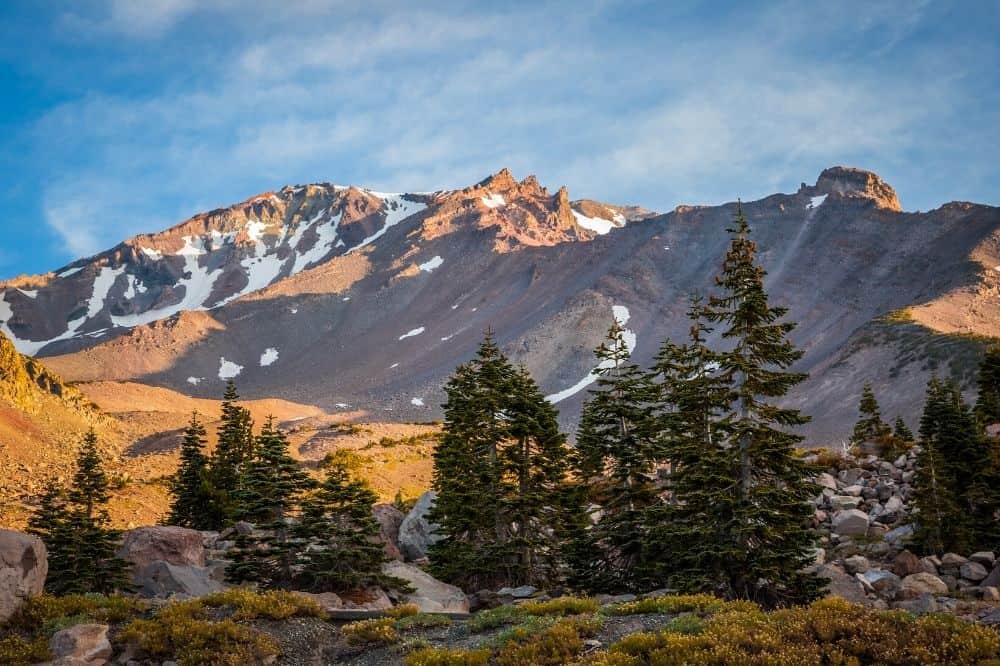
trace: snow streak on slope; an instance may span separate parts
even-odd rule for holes
[[[430,272],[439,267],[443,264],[443,258],[438,255],[423,263],[418,266],[421,271]]]
[[[614,361],[607,360],[602,362],[584,378],[569,388],[545,397],[550,403],[556,404],[578,393],[596,381],[602,371],[614,367]],[[630,310],[624,306],[614,305],[612,309],[614,318],[620,326],[625,327],[630,318]],[[637,343],[637,337],[634,331],[626,328],[623,332],[623,339],[629,354],[633,353]]]
[[[615,213],[612,220],[594,217],[588,217],[572,208],[572,213],[579,225],[584,228],[595,232],[600,235],[608,234],[612,229],[624,226],[626,220],[624,216],[619,213]]]
[[[369,193],[383,200],[386,216],[385,222],[381,229],[363,240],[347,252],[352,252],[368,245],[384,235],[389,229],[408,217],[417,213],[426,208],[426,204],[407,200],[402,194],[389,194],[377,193],[368,191]]]

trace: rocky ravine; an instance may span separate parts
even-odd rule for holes
[[[0,283],[0,325],[23,351],[42,355],[53,369],[75,381],[138,381],[202,397],[219,396],[225,379],[235,376],[247,397],[275,396],[368,420],[427,421],[439,417],[443,382],[455,365],[472,355],[484,329],[490,326],[516,362],[525,363],[562,411],[564,426],[573,427],[593,363],[592,352],[614,316],[626,323],[638,362],[649,362],[664,337],[685,335],[687,297],[710,291],[721,262],[735,205],[681,206],[666,215],[585,200],[571,201],[565,188],[551,194],[532,177],[519,182],[503,171],[465,190],[417,194],[387,194],[327,184],[289,187],[195,217],[163,233],[135,236],[112,250],[44,275]],[[1000,334],[1000,208],[953,202],[927,213],[903,213],[895,191],[872,172],[838,167],[824,171],[813,185],[745,204],[775,302],[790,308],[790,317],[800,323],[792,337],[807,353],[797,368],[812,375],[793,402],[815,418],[805,429],[811,444],[838,443],[849,431],[862,381],[871,379],[887,414],[915,421],[930,370],[953,374],[968,386],[985,336]]]

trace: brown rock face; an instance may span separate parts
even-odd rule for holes
[[[877,175],[871,172],[855,168],[838,166],[826,169],[820,175],[815,186],[817,194],[831,194],[835,193],[847,197],[869,199],[875,202],[878,207],[898,212],[901,208],[896,192]]]
[[[11,530],[0,529],[0,625],[10,618],[27,599],[42,593],[47,573],[47,551],[42,541],[36,537]]]
[[[195,530],[174,526],[150,526],[137,528],[124,533],[122,546],[118,553],[119,557],[131,563],[139,569],[155,561],[162,561],[173,565],[196,566],[205,566],[205,552],[201,533]]]

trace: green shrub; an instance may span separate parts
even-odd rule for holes
[[[395,627],[395,620],[390,617],[384,617],[357,621],[344,625],[342,631],[350,643],[357,644],[391,644],[400,641],[400,636]]]
[[[426,648],[411,653],[406,657],[405,666],[486,666],[491,655],[490,651],[485,649],[470,650],[437,648]]]
[[[398,619],[419,614],[420,610],[418,606],[414,604],[404,604],[402,605],[396,606],[389,609],[385,612],[385,616],[395,619]]]
[[[316,601],[308,597],[285,591],[275,591],[257,592],[243,588],[233,588],[202,597],[199,601],[207,607],[212,608],[233,607],[232,619],[237,620],[269,619],[276,620],[297,616],[325,617],[325,613]]]
[[[673,595],[640,599],[634,601],[617,604],[603,610],[604,614],[619,616],[641,614],[665,614],[696,613],[700,615],[712,614],[726,609],[731,610],[760,610],[756,605],[745,601],[735,601],[729,602],[708,594],[697,594],[695,595]]]
[[[558,622],[531,637],[524,642],[512,641],[498,651],[493,662],[499,666],[557,666],[568,663],[580,653],[583,647],[583,639],[577,627],[569,622]]]
[[[439,614],[422,613],[418,613],[413,615],[409,615],[396,620],[395,626],[397,630],[404,631],[416,628],[430,628],[448,626],[452,624],[452,620],[447,616]]]
[[[147,607],[144,602],[119,595],[104,596],[95,594],[58,596],[44,594],[29,599],[8,622],[4,627],[8,631],[34,634],[47,625],[54,626],[64,618],[83,618],[83,621],[112,624],[120,623],[141,613]]]
[[[48,638],[44,635],[31,638],[25,638],[19,635],[10,635],[0,639],[0,664],[7,666],[25,666],[49,660],[51,655],[48,646]]]
[[[510,606],[502,606],[495,608],[481,611],[473,615],[466,624],[469,630],[474,633],[479,633],[504,626],[515,624],[523,621],[525,617],[525,613],[518,607]]]
[[[557,616],[587,614],[596,612],[600,606],[599,602],[592,598],[577,598],[566,596],[544,601],[531,601],[520,604],[516,607],[526,615],[541,616],[552,615]]]

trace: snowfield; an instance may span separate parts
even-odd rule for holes
[[[398,337],[400,341],[407,338],[416,336],[422,334],[425,330],[423,326],[416,328],[409,331]]]
[[[613,361],[603,361],[585,377],[572,386],[562,391],[546,396],[546,400],[554,405],[578,393],[595,382],[601,371],[613,367]],[[616,305],[612,307],[613,316],[620,326],[625,327],[630,318],[630,312],[628,307]],[[633,330],[625,328],[623,335],[624,343],[630,355],[634,352],[638,338]]]
[[[261,367],[271,366],[279,357],[279,353],[277,349],[272,347],[273,348],[267,348],[262,354],[259,362]]]
[[[223,380],[227,380],[239,376],[243,369],[243,366],[227,360],[223,357],[220,357],[220,367],[218,373],[218,377]]]

